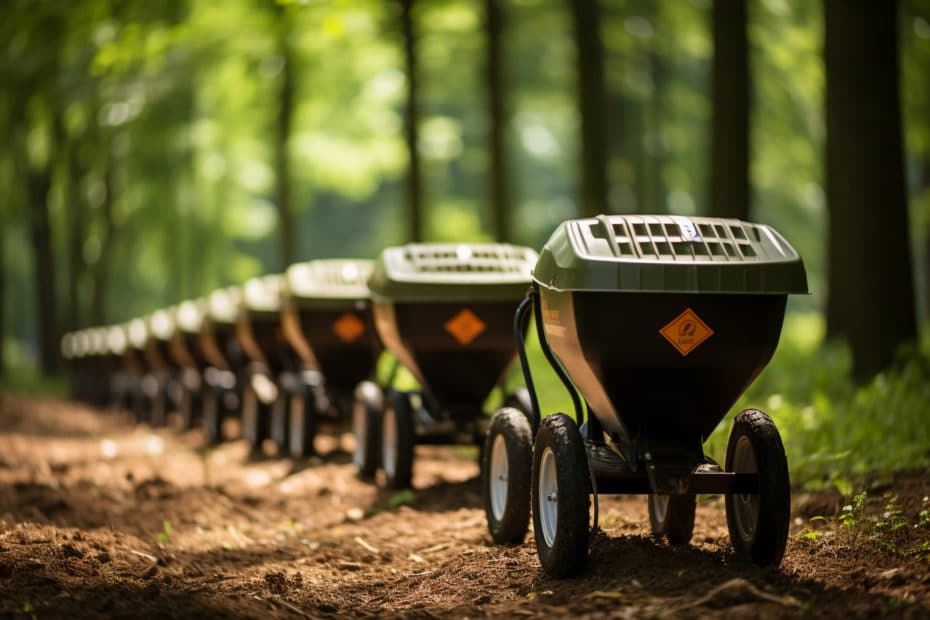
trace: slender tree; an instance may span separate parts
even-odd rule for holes
[[[900,345],[916,340],[915,304],[908,227],[899,89],[897,2],[873,2],[869,0],[825,0],[826,117],[827,121],[826,167],[829,226],[829,248],[828,335],[847,338],[851,345],[855,379],[866,380],[889,365]]]
[[[920,224],[921,225],[920,234],[923,257],[923,279],[922,283],[924,304],[921,319],[926,323],[930,323],[930,214],[925,211],[923,219]],[[922,166],[922,192],[926,195],[930,195],[930,153],[924,155]]]
[[[44,162],[35,161],[27,162],[26,184],[28,204],[30,238],[33,257],[36,292],[36,304],[38,320],[39,355],[41,369],[46,375],[57,371],[59,358],[59,341],[58,308],[56,290],[56,267],[53,249],[51,220],[48,205],[49,194],[52,186],[52,167],[47,155]],[[52,106],[51,115],[57,115],[59,111]]]
[[[511,241],[509,216],[511,211],[511,200],[508,174],[509,170],[506,143],[507,116],[506,93],[504,82],[504,54],[502,50],[502,34],[505,28],[505,21],[502,0],[485,0],[485,36],[487,53],[485,67],[485,74],[489,128],[489,140],[490,164],[489,187],[493,216],[494,236],[499,241]]]
[[[114,215],[117,191],[115,186],[116,166],[115,155],[108,137],[103,137],[103,163],[101,172],[103,189],[102,201],[100,206],[101,232],[100,250],[95,262],[91,265],[92,287],[90,310],[90,320],[92,324],[102,325],[107,323],[107,305],[111,272],[111,260],[116,234]]]
[[[408,154],[408,166],[406,180],[406,197],[408,205],[409,239],[413,242],[423,241],[423,199],[418,125],[419,111],[418,64],[418,50],[416,26],[414,13],[416,4],[415,0],[400,0],[402,37],[404,50],[405,68],[408,89],[404,112],[404,123],[405,137]]]
[[[0,226],[0,377],[3,377],[6,371],[5,357],[4,353],[5,349],[6,335],[6,283],[7,279],[6,274],[7,267],[6,252],[6,226]],[[0,224],[4,223],[3,221],[5,214],[0,213]]]
[[[69,133],[62,128],[60,141],[63,145],[61,156],[65,183],[66,212],[65,223],[67,232],[65,245],[67,284],[65,299],[65,314],[62,318],[66,330],[75,330],[81,327],[83,317],[79,283],[84,279],[85,267],[83,248],[87,230],[87,212],[83,189],[84,180],[88,172],[89,153],[86,131]]]
[[[714,53],[713,57],[710,192],[709,214],[716,217],[748,219],[751,199],[749,173],[750,107],[750,81],[746,27],[747,21],[747,0],[714,0],[712,10]]]
[[[4,45],[4,89],[9,105],[7,112],[8,129],[7,135],[15,177],[20,183],[22,208],[17,209],[27,229],[32,261],[35,298],[36,329],[40,368],[45,373],[55,372],[58,364],[58,320],[52,226],[48,203],[53,175],[56,127],[60,127],[61,103],[52,78],[59,71],[63,23],[58,6],[19,2],[10,4],[1,23],[5,36],[0,37]]]
[[[66,327],[70,330],[78,329],[81,325],[82,320],[80,290],[80,283],[84,275],[84,266],[83,247],[86,231],[85,207],[82,189],[83,180],[86,173],[83,158],[79,155],[80,145],[73,140],[68,147],[68,170],[67,203],[68,220],[67,253],[68,257],[67,308]]]
[[[607,123],[606,98],[604,82],[604,53],[600,29],[600,8],[598,0],[569,0],[574,26],[576,48],[577,100],[580,129],[581,155],[580,159],[581,211],[585,216],[591,216],[608,211],[607,150]]]
[[[289,153],[289,144],[292,128],[296,95],[295,72],[295,56],[291,42],[293,27],[292,16],[288,7],[278,4],[276,24],[277,30],[276,37],[277,53],[281,62],[281,69],[278,86],[278,106],[276,122],[274,154],[276,177],[276,193],[281,246],[280,265],[282,271],[296,260],[297,239],[290,188],[291,184],[291,171]]]

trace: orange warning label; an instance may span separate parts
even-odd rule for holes
[[[658,331],[676,348],[682,356],[686,356],[715,333],[707,324],[702,321],[694,311],[689,308]]]
[[[466,346],[475,340],[479,335],[485,331],[486,325],[481,319],[470,310],[466,308],[457,313],[455,316],[444,324],[445,329],[463,346]]]
[[[353,314],[343,314],[343,315],[333,323],[332,327],[335,334],[342,340],[347,343],[355,342],[365,331],[365,324]]]

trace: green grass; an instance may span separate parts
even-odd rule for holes
[[[48,377],[39,372],[33,360],[28,359],[22,343],[12,338],[6,338],[3,342],[0,351],[3,362],[3,371],[0,375],[0,393],[12,393],[64,397],[68,392],[68,381],[62,376]]]
[[[930,425],[926,424],[930,399],[930,341],[925,340],[920,347],[902,353],[894,368],[876,377],[868,385],[857,387],[849,380],[850,356],[846,347],[823,344],[823,321],[818,313],[788,315],[780,344],[772,361],[707,442],[706,452],[718,458],[723,456],[732,416],[745,407],[764,409],[775,421],[783,437],[793,481],[811,487],[832,485],[848,495],[855,484],[870,475],[930,466]]]
[[[69,391],[68,381],[64,377],[56,376],[50,377],[43,375],[30,366],[18,366],[4,369],[4,373],[0,376],[0,393],[9,393],[61,397],[65,397]]]

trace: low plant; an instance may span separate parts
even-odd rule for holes
[[[159,545],[165,545],[169,544],[173,530],[170,521],[164,520],[162,526],[162,531],[157,535],[156,540]]]
[[[843,549],[849,550],[865,545],[875,550],[909,559],[930,559],[930,540],[919,540],[928,536],[914,536],[914,529],[930,534],[930,511],[924,509],[912,520],[908,518],[901,506],[897,497],[892,496],[886,500],[881,510],[876,514],[871,514],[867,511],[868,495],[864,491],[854,495],[835,517],[816,516],[809,519],[809,523],[818,527],[801,532],[797,538],[837,551]]]

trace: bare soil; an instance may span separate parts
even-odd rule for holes
[[[202,434],[134,426],[127,417],[64,402],[6,395],[0,403],[0,616],[49,618],[173,617],[178,618],[241,617],[259,618],[540,616],[769,618],[807,616],[834,617],[930,617],[930,561],[920,548],[930,548],[930,526],[920,525],[920,511],[928,509],[929,472],[904,473],[874,486],[866,508],[878,520],[891,497],[897,497],[902,527],[887,540],[813,516],[835,516],[847,500],[832,493],[796,495],[796,515],[785,559],[779,570],[762,570],[739,562],[732,556],[721,497],[700,502],[692,546],[676,549],[650,538],[645,497],[602,497],[600,527],[585,574],[568,580],[549,580],[541,573],[531,533],[522,546],[493,547],[486,530],[475,449],[418,447],[413,492],[393,493],[356,479],[350,460],[351,437],[319,438],[325,457],[304,461],[276,458],[249,460],[244,442],[230,442],[215,450],[204,450]]]

